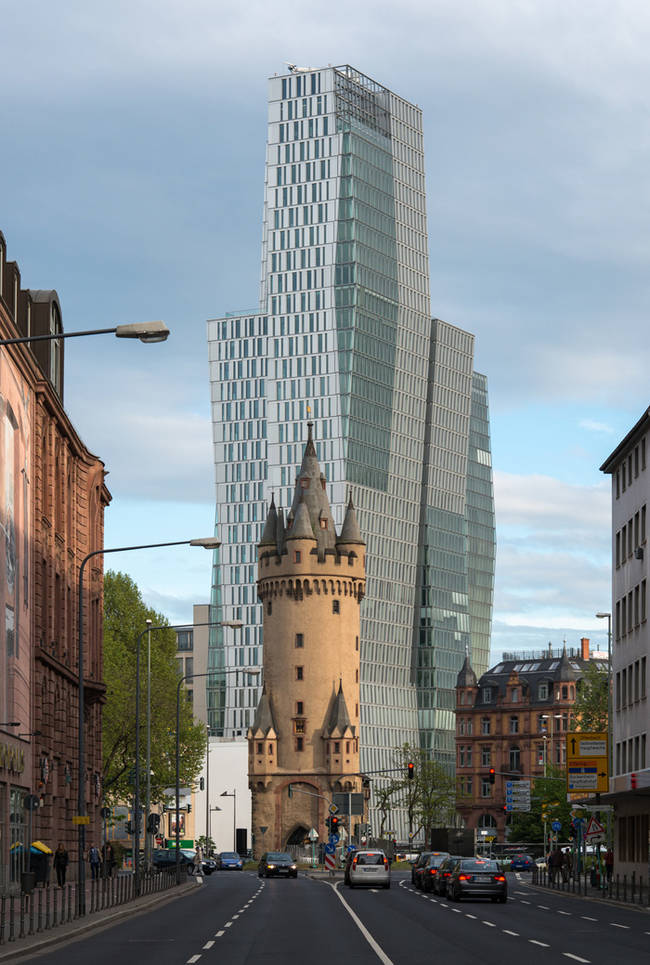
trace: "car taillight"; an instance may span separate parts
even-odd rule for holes
[[[389,863],[387,857],[384,857],[383,862],[384,860],[384,866],[387,870],[389,867]]]
[[[444,877],[449,877],[451,874],[451,872],[447,871],[446,870],[443,874]]]
[[[461,881],[467,881],[471,880],[471,876],[467,875],[462,875],[462,874],[458,876],[458,880]]]
[[[357,865],[358,859],[355,857],[352,862],[352,868],[355,869]]]
[[[494,878],[495,881],[503,882],[506,880],[504,875],[495,875]]]
[[[430,870],[429,868],[431,876],[435,876],[438,872],[439,871],[435,868],[431,868]]]

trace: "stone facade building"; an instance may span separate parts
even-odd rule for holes
[[[365,547],[350,499],[341,530],[337,535],[326,491],[326,478],[321,473],[309,423],[308,439],[287,518],[272,500],[258,552],[258,593],[264,611],[264,687],[253,724],[248,730],[249,758],[249,784],[252,794],[252,818],[255,854],[301,843],[313,827],[325,841],[328,806],[334,792],[362,792],[359,758],[360,692],[360,605],[365,593]]]
[[[457,809],[468,828],[486,828],[494,830],[498,841],[504,841],[508,815],[504,808],[506,798],[505,785],[507,780],[520,780],[542,776],[550,765],[563,767],[566,762],[566,732],[572,729],[572,709],[576,699],[579,682],[590,659],[589,640],[583,637],[579,651],[544,652],[533,658],[510,656],[477,679],[467,656],[457,679],[456,691]],[[600,670],[607,670],[606,655],[594,655]],[[490,782],[490,768],[495,770],[494,783]]]
[[[110,497],[104,481],[104,465],[83,445],[63,407],[63,340],[0,347],[0,450],[2,457],[0,510],[3,542],[0,587],[0,646],[2,678],[0,701],[0,746],[9,749],[0,755],[0,862],[3,885],[10,886],[20,872],[10,846],[27,838],[24,798],[28,792],[39,798],[39,806],[33,813],[32,835],[54,848],[63,840],[73,862],[76,856],[76,831],[71,820],[77,809],[78,741],[78,573],[83,557],[103,546],[103,514]],[[102,610],[103,572],[101,555],[86,570],[84,585],[86,804],[91,820],[87,839],[99,838],[101,795]],[[5,238],[0,234],[0,338],[63,332],[61,310],[56,291],[22,290],[18,264],[7,260]]]

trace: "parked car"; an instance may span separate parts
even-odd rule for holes
[[[433,877],[431,883],[433,892],[442,897],[447,896],[447,884],[453,867],[456,861],[460,860],[462,856],[454,855],[449,855],[441,864],[437,875]]]
[[[420,881],[421,890],[425,892],[432,892],[433,881],[437,875],[441,865],[446,858],[450,857],[449,852],[433,852],[422,870]]]
[[[243,870],[243,860],[237,852],[221,852],[218,858],[218,868],[221,870]]]
[[[417,880],[418,873],[430,856],[432,852],[428,851],[423,851],[412,864],[411,873],[411,883],[418,887]]]
[[[545,857],[540,857],[535,860],[535,865],[539,871],[547,871],[547,862]]]
[[[527,871],[531,871],[534,864],[534,860],[531,855],[524,853],[519,853],[512,856],[510,863],[510,871],[519,871],[523,870]]]
[[[277,876],[290,877],[297,878],[297,866],[290,854],[279,852],[267,852],[262,855],[258,867],[258,876],[267,878]]]
[[[204,857],[202,861],[202,865],[203,871],[206,875],[210,875],[217,870],[218,866],[216,859],[209,857]]]
[[[475,858],[462,858],[454,862],[447,884],[447,894],[450,900],[459,901],[465,897],[474,897],[489,898],[494,902],[498,901],[503,903],[507,902],[507,881],[497,862],[491,859]]]
[[[358,850],[349,854],[345,865],[344,882],[352,889],[357,885],[380,886],[386,889],[390,887],[390,863],[385,853],[381,850],[374,849],[372,850]]]
[[[169,849],[154,849],[152,852],[152,865],[155,870],[173,869],[176,865],[176,851],[174,847]],[[193,871],[193,853],[185,850],[180,850],[180,863],[181,867],[184,872]]]

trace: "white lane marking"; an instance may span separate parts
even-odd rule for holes
[[[200,953],[191,957],[187,960],[187,965],[194,965],[201,957]]]
[[[446,908],[450,907],[447,904],[441,903],[441,907]]]
[[[383,965],[393,965],[392,960],[387,956],[349,905],[340,893],[338,889],[337,885],[330,885],[348,913],[360,931]]]
[[[234,914],[232,917],[232,919],[233,921],[239,918],[239,914]]]
[[[471,919],[472,919],[476,920],[477,916],[472,915],[468,913],[466,913],[465,916]]]
[[[610,922],[611,925],[618,928],[625,929],[629,930],[630,926],[625,925],[613,922]]]
[[[485,920],[484,919],[482,923],[490,927],[495,927],[497,926],[493,923]]]
[[[569,916],[572,914],[562,910],[558,910],[558,914],[565,915],[565,916]]]
[[[549,910],[549,906],[538,905],[537,907],[542,909],[545,910]]]
[[[562,954],[567,957],[582,963],[586,963],[589,965],[590,960],[585,959],[571,953],[563,952]]]
[[[228,921],[230,922],[225,923],[224,928],[230,928],[233,922],[232,921]]]
[[[521,902],[521,903],[525,905],[529,905],[532,903],[528,901],[526,901],[522,899]]]
[[[581,916],[582,919],[594,922],[596,922],[599,920],[597,919],[592,917],[586,916]]]
[[[512,936],[517,937],[519,936],[519,933],[516,933],[516,932],[504,929],[503,932],[503,933],[508,934]]]
[[[209,940],[203,947],[204,950],[210,949],[215,944],[214,940]]]
[[[460,914],[462,913],[460,909],[453,908],[452,910],[454,913],[458,913]]]
[[[217,932],[215,936],[217,938],[221,937],[225,934],[224,930],[221,930]]]
[[[546,943],[540,942],[540,941],[528,939],[529,943],[530,943],[543,947],[547,947],[545,948],[551,947]]]
[[[520,891],[515,891],[514,894],[524,895],[528,894],[528,892]]]

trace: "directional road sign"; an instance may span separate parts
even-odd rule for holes
[[[562,826],[560,821],[556,820],[554,820],[551,825],[552,831],[556,832],[560,831]]]
[[[339,843],[340,838],[339,834],[334,833],[329,835],[328,843],[331,845],[335,845]]]
[[[567,792],[581,791],[608,792],[608,745],[606,732],[569,732],[566,736]]]
[[[505,782],[506,798],[506,809],[508,812],[513,811],[530,811],[530,780],[511,780]]]
[[[324,846],[324,850],[325,854],[334,854],[336,850],[336,846],[332,843],[329,843]]]

